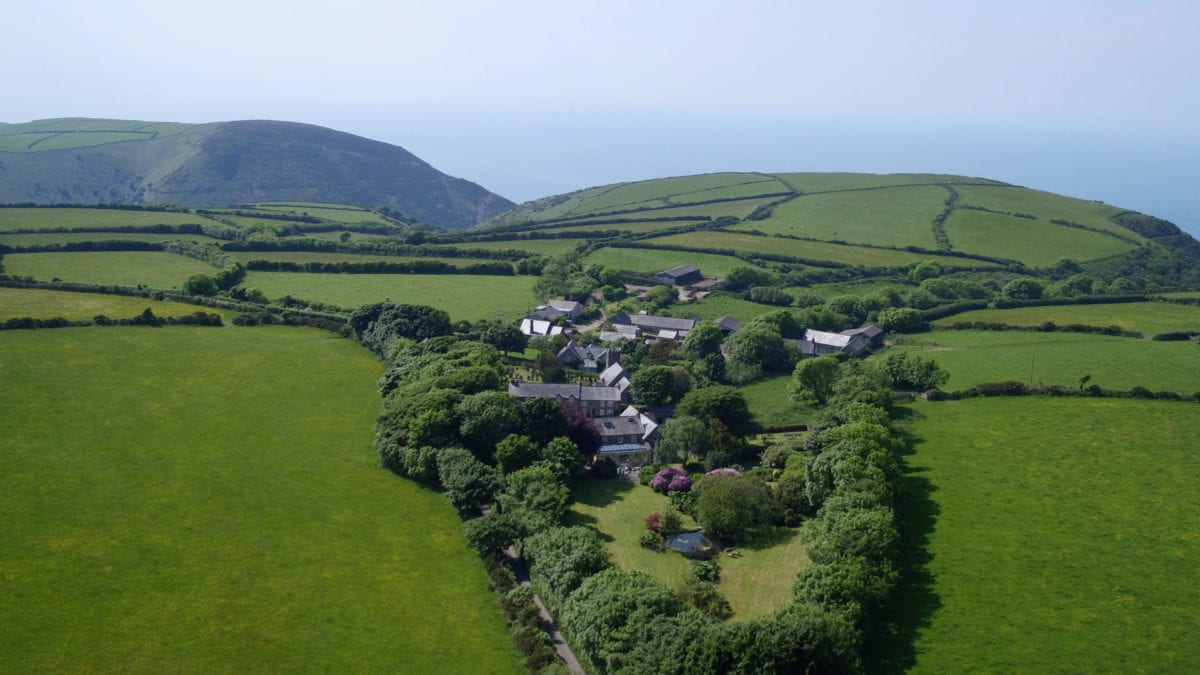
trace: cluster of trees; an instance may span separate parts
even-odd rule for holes
[[[129,318],[111,318],[101,315],[85,320],[70,320],[60,317],[45,319],[40,319],[29,317],[12,318],[0,323],[0,330],[39,329],[73,327],[97,325],[104,326],[146,326],[191,325],[222,327],[224,322],[219,314],[200,311],[180,316],[157,317],[150,308],[146,308],[140,315]]]

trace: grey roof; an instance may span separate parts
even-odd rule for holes
[[[581,361],[594,363],[600,361],[606,360],[610,351],[608,347],[593,346],[582,346],[571,340],[558,353],[559,359],[569,354]]]
[[[526,318],[522,320],[520,329],[523,334],[529,336],[540,336],[561,334],[564,331],[562,327],[554,325],[549,321],[530,318]]]
[[[615,332],[622,333],[635,337],[641,333],[640,328],[631,324],[615,324],[613,328]]]
[[[599,432],[602,438],[614,436],[635,435],[640,439],[644,432],[643,425],[638,417],[621,417],[601,417],[593,418],[592,422]]]
[[[689,319],[640,314],[629,317],[630,323],[644,330],[648,329],[656,332],[661,330],[690,331],[695,325],[696,319]]]
[[[602,455],[617,454],[633,454],[647,452],[651,449],[649,445],[645,443],[623,443],[625,444],[602,445],[597,452]]]
[[[600,373],[599,378],[605,384],[610,386],[624,377],[626,377],[626,373],[620,363],[613,363]]]
[[[552,299],[547,301],[547,305],[551,308],[558,310],[565,313],[570,313],[578,311],[582,309],[582,305],[576,301],[560,299]]]
[[[881,327],[873,325],[863,327],[845,330],[840,332],[844,335],[852,336],[857,335],[870,339],[885,333]]]
[[[587,386],[578,384],[560,383],[510,382],[508,386],[508,393],[519,398],[574,398],[578,400],[621,402],[621,392],[616,388],[604,386]]]
[[[853,336],[836,333],[807,329],[805,335],[805,339],[820,344],[844,348],[849,346]]]
[[[602,342],[614,343],[623,340],[634,339],[636,336],[631,334],[613,331],[601,331],[599,338]]]
[[[700,271],[698,266],[691,264],[684,264],[657,273],[655,276],[665,276],[678,277],[700,272]]]
[[[714,322],[723,329],[731,332],[735,332],[740,329],[741,325],[740,321],[730,316],[726,315],[714,320]]]

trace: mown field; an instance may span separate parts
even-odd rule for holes
[[[670,206],[677,196],[681,197],[678,203],[707,199],[737,197],[787,191],[787,188],[771,177],[752,173],[717,173],[644,181],[617,186],[594,197],[586,206],[573,209],[569,214],[576,215],[633,208]],[[691,197],[699,193],[708,193],[708,197]]]
[[[551,238],[547,239],[522,239],[512,240],[468,242],[444,245],[456,248],[467,249],[500,250],[508,250],[527,251],[531,253],[551,256],[575,251],[579,245],[588,240],[580,238]],[[434,245],[435,248],[442,245]]]
[[[572,523],[594,526],[610,538],[607,547],[614,563],[623,569],[644,572],[673,588],[679,588],[690,575],[690,562],[684,556],[670,550],[660,553],[641,547],[637,538],[645,528],[645,516],[673,508],[667,498],[647,487],[620,480],[590,480],[577,488],[569,517]],[[721,577],[718,589],[729,601],[734,612],[734,620],[748,619],[767,614],[787,604],[796,573],[809,562],[796,530],[784,528],[768,528],[758,540],[736,548],[743,553],[740,558],[720,557]],[[684,517],[685,530],[698,527],[690,518]]]
[[[371,443],[380,363],[359,346],[314,330],[283,328],[128,328],[0,332],[0,497],[0,608],[2,669],[14,672],[177,672],[276,671],[522,672],[482,566],[466,544],[458,517],[443,497],[380,470]]]
[[[1141,332],[1148,338],[1157,334],[1175,331],[1200,331],[1200,307],[1156,302],[1139,303],[1124,303],[1030,307],[970,311],[934,321],[934,326],[948,326],[958,322],[993,322],[1019,326],[1039,326],[1048,321],[1059,325],[1076,324],[1099,326],[1119,325],[1123,330]]]
[[[962,252],[987,255],[1016,260],[1032,266],[1048,267],[1066,256],[1081,262],[1123,253],[1132,249],[1134,245],[1116,238],[1094,232],[1056,225],[1051,223],[985,212],[957,209],[946,221],[945,230],[954,249]]]
[[[698,317],[702,319],[715,319],[728,315],[744,323],[759,315],[779,308],[758,303],[754,303],[734,296],[721,293],[715,293],[701,300],[672,306],[662,313],[673,316],[686,317]]]
[[[368,303],[385,301],[430,305],[448,312],[453,320],[473,320],[500,318],[508,320],[518,319],[538,304],[531,293],[536,277],[516,276],[386,274],[316,274],[273,272],[249,272],[244,283],[245,287],[261,289],[269,298],[276,299],[286,295],[347,308],[355,308]]]
[[[571,224],[569,221],[560,227],[539,229],[538,232],[556,233],[561,232],[581,233],[586,232],[601,232],[606,233],[613,230],[632,233],[647,233],[699,224],[707,221],[636,221],[598,224]]]
[[[1200,354],[1200,347],[1190,341],[1174,342],[1157,342],[1132,338],[1066,333],[967,331],[939,331],[919,336],[921,345],[909,347],[934,360],[951,374],[944,390],[964,389],[980,383],[1014,380],[1024,382],[1077,386],[1084,375],[1091,375],[1090,383],[1105,388],[1127,390],[1139,385],[1155,391],[1166,390],[1188,395],[1200,390],[1200,371],[1196,367]]]
[[[215,268],[198,260],[166,252],[122,251],[102,252],[68,252],[11,254],[4,257],[3,263],[7,274],[16,277],[28,276],[38,280],[49,281],[56,278],[64,281],[108,285],[136,286],[142,284],[155,289],[181,288],[188,277],[194,274],[214,275]]]
[[[902,581],[895,615],[915,631],[915,643],[879,670],[908,669],[917,672],[1194,672],[1200,669],[1200,573],[1200,457],[1193,451],[1200,426],[1200,408],[1196,404],[1115,400],[1020,398],[922,404],[914,407],[915,450],[905,461],[910,500],[899,516],[926,539],[928,561]]]
[[[171,225],[194,224],[220,226],[217,222],[196,214],[186,213],[141,211],[112,209],[62,208],[0,208],[0,232],[22,229],[43,229],[85,227],[93,228],[108,227],[144,227],[161,224]]]
[[[731,256],[659,249],[603,247],[586,256],[585,263],[594,263],[634,272],[652,273],[662,271],[678,265],[693,264],[699,266],[702,275],[724,277],[735,267],[754,267],[750,262]]]
[[[0,321],[16,318],[29,317],[44,319],[61,317],[70,320],[86,320],[102,315],[112,318],[132,318],[141,314],[144,309],[149,308],[159,317],[188,315],[199,311],[221,314],[224,321],[229,322],[235,313],[226,310],[175,302],[157,301],[143,298],[49,290],[0,287]]]

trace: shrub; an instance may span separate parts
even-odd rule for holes
[[[666,511],[661,517],[658,523],[657,531],[664,537],[668,538],[679,534],[682,530],[682,519],[680,515],[677,511]]]
[[[672,467],[665,467],[657,472],[649,482],[650,486],[657,491],[667,493],[677,491],[686,491],[691,489],[691,480],[682,470]]]
[[[645,520],[645,526],[647,530],[655,533],[659,532],[661,515],[657,512],[655,512],[647,516]]]
[[[639,538],[639,544],[644,548],[660,552],[665,551],[665,545],[662,536],[654,532],[648,530],[640,533]]]
[[[641,485],[650,485],[656,473],[656,469],[652,464],[647,466],[643,466],[640,471],[640,476],[639,480]]]
[[[713,560],[705,561],[693,561],[692,566],[692,574],[695,579],[702,582],[718,582],[720,578],[719,559],[714,558]]]

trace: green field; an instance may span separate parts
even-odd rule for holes
[[[281,328],[92,328],[0,333],[0,496],[0,605],[2,670],[17,672],[264,672],[269,671],[522,672],[478,557],[466,545],[458,518],[444,497],[382,471],[370,445],[378,402],[374,383],[383,365],[355,344],[314,330]]]
[[[220,226],[216,222],[197,214],[187,213],[127,210],[113,209],[62,208],[0,208],[0,232],[24,229],[42,230],[46,229],[86,227],[91,228],[116,227],[145,227],[161,224],[171,225],[194,224]]]
[[[928,249],[937,249],[937,243],[932,234],[932,222],[943,209],[949,193],[944,188],[935,186],[916,186],[875,190],[807,195],[774,207],[770,217],[761,221],[743,221],[736,228],[757,230],[770,234],[780,233],[789,235],[883,246],[917,246]]]
[[[763,379],[739,388],[747,402],[758,423],[764,426],[775,427],[805,424],[815,409],[808,406],[795,403],[789,399],[789,388],[793,378],[789,373]]]
[[[954,184],[977,183],[993,183],[990,180],[953,175],[929,174],[878,174],[856,173],[781,173],[775,175],[802,192],[811,193],[910,185],[950,183]]]
[[[373,212],[353,206],[344,205],[297,202],[273,202],[257,204],[259,210],[300,215],[306,215],[334,222],[349,223],[370,223],[393,224],[389,220]]]
[[[1148,338],[1157,334],[1175,331],[1200,331],[1200,306],[1180,305],[1157,302],[1029,307],[970,311],[933,321],[934,326],[949,326],[956,322],[994,322],[1020,326],[1038,326],[1046,322],[1053,322],[1059,325],[1078,324],[1097,326],[1119,325],[1123,330],[1141,332]]]
[[[14,277],[27,276],[47,281],[57,278],[64,281],[108,285],[136,286],[140,284],[157,289],[169,289],[182,287],[186,279],[193,274],[215,274],[215,268],[195,259],[165,252],[112,251],[108,252],[68,252],[11,254],[4,257],[5,272]]]
[[[580,244],[588,240],[580,238],[523,239],[492,241],[469,241],[456,244],[433,245],[434,248],[445,246],[462,249],[501,250],[508,250],[527,251],[534,254],[551,256],[575,251]]]
[[[81,148],[122,141],[145,140],[173,135],[189,128],[189,124],[165,123],[151,123],[139,121],[66,118],[0,126],[0,152],[32,152],[72,148]]]
[[[1094,232],[1056,225],[1046,221],[1038,221],[984,212],[960,209],[953,212],[944,225],[953,250],[1017,260],[1032,266],[1047,267],[1064,258],[1085,261],[1119,254],[1133,249],[1133,245],[1116,238]]]
[[[739,190],[749,184],[753,185],[749,195],[735,195],[746,196],[784,191],[788,189],[771,177],[754,173],[717,173],[643,181],[615,186],[593,197],[587,204],[573,209],[571,215],[645,207],[653,208],[671,205],[664,199],[679,195],[683,196],[682,203],[692,200],[691,195],[702,192],[738,186]]]
[[[536,231],[549,233],[566,232],[578,233],[587,232],[608,232],[614,230],[622,232],[641,233],[646,233],[695,225],[708,221],[644,221],[581,225],[577,224],[572,225],[570,220],[561,227],[540,229]]]
[[[631,217],[636,216],[646,218],[679,217],[692,216],[706,216],[711,219],[727,216],[739,218],[745,218],[761,205],[777,201],[780,197],[770,197],[758,199],[753,198],[710,204],[685,205],[640,212],[633,214],[626,214],[622,217]]]
[[[646,244],[672,245],[708,249],[721,249],[745,253],[784,256],[812,260],[822,260],[867,267],[904,266],[913,261],[934,260],[946,267],[979,266],[989,264],[985,262],[898,250],[871,248],[822,242],[816,242],[732,232],[705,231],[671,235],[644,240]]]
[[[243,284],[249,288],[257,288],[273,299],[289,295],[306,300],[350,308],[387,299],[397,303],[425,304],[447,311],[453,320],[494,319],[500,311],[504,320],[517,320],[537,304],[532,293],[535,276],[517,276],[382,274],[316,274],[273,272],[250,272]]]
[[[779,308],[749,301],[723,293],[715,293],[701,300],[671,306],[665,313],[672,316],[689,317],[698,317],[702,319],[715,319],[728,315],[744,323],[749,321],[759,315]]]
[[[699,265],[702,275],[723,277],[736,267],[753,267],[750,262],[731,256],[660,249],[622,248],[605,247],[596,250],[585,258],[586,263],[595,263],[633,272],[654,273],[684,264],[694,264]]]
[[[638,544],[638,537],[645,528],[645,517],[654,512],[662,512],[673,508],[667,498],[649,488],[620,480],[589,480],[576,489],[570,516],[572,523],[594,526],[608,537],[607,547],[614,563],[623,569],[643,572],[673,588],[677,588],[689,577],[690,563],[684,556],[670,550],[660,553],[643,548]],[[735,620],[748,619],[768,614],[788,604],[796,573],[809,562],[796,530],[777,528],[764,533],[759,541],[737,547],[743,553],[740,558],[720,557],[721,580],[717,587],[732,605]],[[685,529],[696,529],[694,521],[684,516]]]
[[[914,407],[915,452],[906,458],[906,502],[900,507],[902,529],[927,540],[927,561],[908,559],[891,618],[916,640],[882,659],[895,661],[872,669],[880,671],[957,672],[1193,672],[1200,670],[1200,552],[1200,459],[1194,443],[1200,427],[1200,408],[1193,404],[1106,400],[1022,398],[922,404]]]
[[[226,322],[230,321],[234,313],[226,310],[175,302],[157,301],[144,298],[101,294],[35,289],[0,287],[0,321],[16,318],[29,317],[46,319],[59,317],[74,321],[91,319],[99,315],[115,318],[131,318],[141,314],[144,309],[150,308],[156,316],[183,316],[199,311],[221,314]]]
[[[328,262],[332,263],[343,262],[357,263],[380,262],[410,262],[418,260],[443,262],[458,267],[479,263],[504,262],[478,258],[441,258],[414,256],[394,256],[375,254],[360,254],[339,252],[285,251],[231,251],[228,255],[242,262],[257,260],[304,263],[311,262]]]
[[[1034,215],[1044,221],[1063,220],[1111,232],[1134,240],[1145,241],[1144,237],[1108,219],[1124,210],[1100,202],[1083,200],[1026,188],[963,186],[955,189],[960,193],[959,205],[977,206],[997,211]]]
[[[798,293],[810,294],[828,298],[844,295],[865,295],[881,289],[889,288],[899,291],[913,288],[906,279],[902,280],[894,278],[881,277],[879,278],[817,284],[797,289]]]
[[[0,234],[0,244],[17,247],[47,245],[89,241],[139,241],[154,242],[175,241],[179,240],[206,243],[221,243],[221,240],[203,235],[185,234],[165,234],[145,232],[82,232],[80,233],[47,233],[25,234]]]
[[[965,331],[938,331],[919,336],[926,345],[912,348],[936,361],[952,375],[943,389],[949,391],[967,388],[980,383],[1014,380],[1029,383],[1036,382],[1076,387],[1083,376],[1091,375],[1090,384],[1112,389],[1128,390],[1135,386],[1143,386],[1154,391],[1167,390],[1187,395],[1200,390],[1200,371],[1196,367],[1200,354],[1200,347],[1191,342],[1157,342],[1130,338],[1068,333]]]

